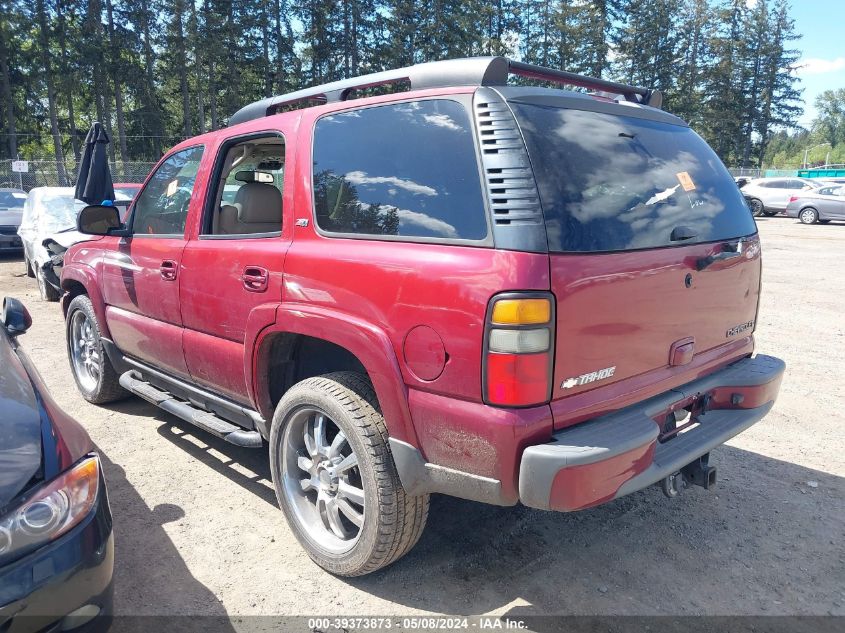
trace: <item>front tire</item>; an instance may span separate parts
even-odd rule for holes
[[[102,404],[125,398],[130,394],[119,385],[119,377],[106,354],[95,312],[89,298],[85,295],[79,295],[73,299],[68,307],[66,322],[66,335],[68,354],[73,375],[81,395],[89,402],[96,404]]]
[[[60,296],[59,291],[52,286],[46,279],[43,272],[39,269],[36,269],[35,275],[37,280],[40,295],[42,300],[49,302],[55,302],[59,300]]]
[[[34,278],[35,274],[31,264],[28,258],[24,252],[24,260],[26,276],[30,278]]]
[[[799,217],[801,223],[809,225],[816,223],[819,219],[819,215],[817,210],[811,207],[800,210]]]
[[[277,406],[273,419],[270,438],[270,455],[272,475],[278,501],[295,536],[314,562],[331,573],[342,576],[359,576],[373,572],[401,558],[417,543],[426,523],[429,505],[429,495],[411,496],[406,494],[399,479],[389,446],[387,430],[372,387],[365,376],[354,372],[336,372],[301,381],[288,390]]]

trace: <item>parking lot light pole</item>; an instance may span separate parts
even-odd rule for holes
[[[805,148],[803,164],[802,168],[805,169],[807,168],[808,154],[809,152],[818,147],[821,147],[826,145],[830,145],[829,141],[824,143],[818,144],[814,146],[809,148]],[[826,163],[827,165],[827,158]]]

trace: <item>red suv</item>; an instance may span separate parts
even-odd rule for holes
[[[749,209],[718,157],[683,121],[659,109],[660,93],[494,57],[431,63],[339,82],[253,103],[231,117],[230,127],[186,140],[164,156],[135,198],[125,226],[110,207],[89,207],[79,214],[80,230],[104,236],[72,247],[62,275],[70,360],[79,389],[88,401],[101,404],[133,393],[235,445],[268,448],[277,498],[296,536],[317,564],[338,575],[362,575],[396,561],[416,543],[426,522],[430,492],[497,504],[569,511],[592,507],[659,482],[670,496],[690,482],[707,488],[716,481],[708,452],[764,417],[774,404],[785,366],[779,359],[753,354],[761,271],[760,244]],[[596,95],[507,83],[509,74],[602,91]]]

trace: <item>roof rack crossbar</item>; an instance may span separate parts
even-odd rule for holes
[[[552,69],[516,61],[509,61],[510,73],[520,76],[543,80],[561,84],[603,91],[621,95],[630,101],[642,101],[639,97],[647,97],[651,91],[645,88],[633,86],[593,77],[560,70]]]
[[[502,57],[476,57],[424,63],[399,69],[384,71],[338,81],[268,98],[249,104],[234,114],[228,122],[232,125],[278,113],[281,107],[307,101],[315,101],[319,104],[346,100],[354,91],[409,81],[412,90],[431,88],[459,86],[505,86],[510,74],[568,85],[608,92],[622,96],[627,100],[660,108],[663,99],[659,91],[515,61]]]

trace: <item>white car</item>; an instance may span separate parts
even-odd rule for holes
[[[18,233],[23,243],[25,264],[27,275],[37,279],[42,299],[49,301],[59,300],[60,292],[53,279],[53,283],[45,276],[44,265],[50,263],[52,255],[43,244],[44,240],[59,232],[75,231],[78,211],[85,207],[85,203],[74,199],[74,189],[70,187],[38,187],[30,191],[24,204],[24,209]],[[79,234],[80,239],[85,239]]]
[[[785,211],[791,197],[799,194],[799,192],[815,189],[823,183],[816,181],[795,177],[773,177],[769,178],[760,178],[752,180],[741,187],[741,192],[748,202],[752,212],[755,217],[762,215],[772,216]]]

